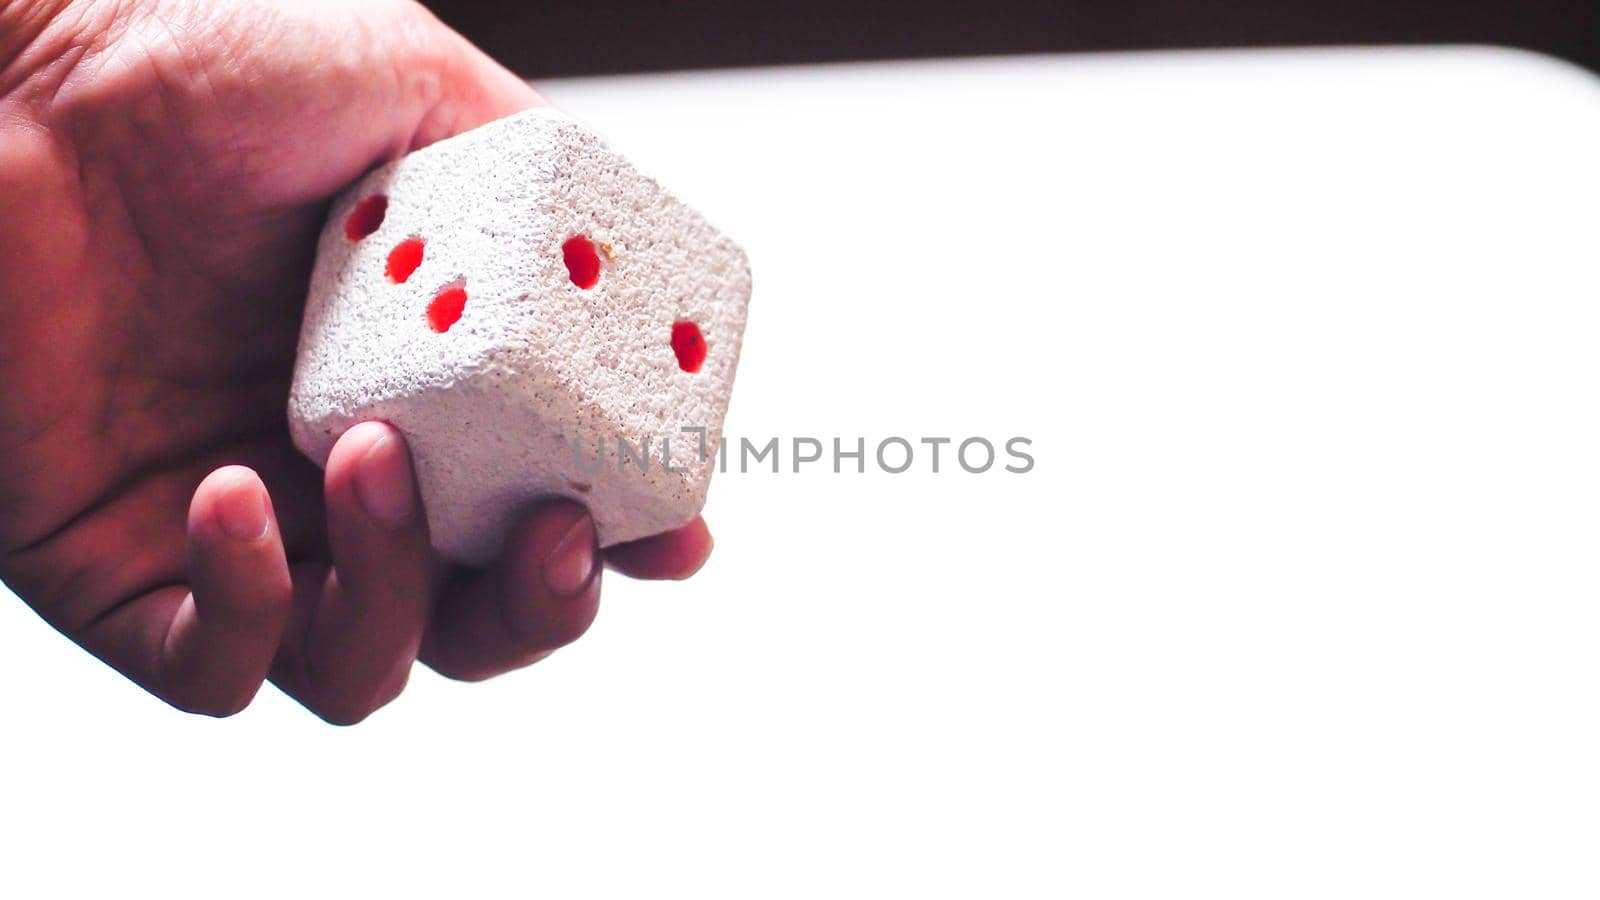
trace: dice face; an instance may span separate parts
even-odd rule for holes
[[[631,540],[687,523],[703,505],[739,353],[751,282],[747,259],[740,248],[570,118],[537,108],[436,144],[374,171],[335,203],[319,243],[288,409],[296,445],[322,465],[342,431],[361,420],[386,420],[404,432],[413,453],[436,547],[470,564],[491,559],[518,510],[541,496],[567,495],[591,507],[603,546]]]

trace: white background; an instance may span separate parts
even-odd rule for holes
[[[1600,81],[1559,64],[1501,50],[1119,56],[782,70],[548,83],[547,92],[748,245],[758,283],[728,431],[738,437],[1031,437],[1035,471],[973,475],[921,458],[908,474],[722,474],[707,509],[719,546],[703,575],[681,586],[608,581],[601,618],[586,639],[535,668],[483,685],[451,684],[420,670],[406,698],[353,730],[325,726],[270,689],[240,718],[219,722],[172,713],[53,633],[17,601],[0,602],[0,879],[11,896],[178,896],[915,897],[1591,897],[1600,891],[1600,273]]]

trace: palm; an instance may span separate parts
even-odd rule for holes
[[[122,640],[98,641],[95,632],[144,628],[130,609],[154,591],[186,582],[185,511],[200,480],[221,464],[238,463],[257,470],[270,493],[295,581],[320,584],[329,566],[321,473],[295,451],[287,435],[284,408],[316,233],[330,196],[381,160],[536,102],[533,93],[409,3],[295,21],[257,11],[196,14],[193,21],[131,20],[98,58],[63,73],[47,67],[21,88],[53,92],[43,128],[13,132],[5,151],[34,190],[25,225],[12,215],[0,229],[9,246],[0,271],[0,328],[10,348],[0,359],[0,500],[4,579],[48,620],[127,671],[138,663],[117,658]],[[292,40],[275,46],[260,37],[271,28],[292,29]]]

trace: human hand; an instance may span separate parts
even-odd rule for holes
[[[342,436],[322,474],[289,442],[284,409],[316,238],[330,197],[377,163],[540,102],[533,91],[410,1],[17,0],[0,6],[0,431],[0,577],[52,625],[159,697],[184,710],[223,716],[246,707],[267,677],[329,722],[355,723],[398,695],[416,659],[453,678],[480,679],[531,663],[582,634],[597,612],[601,563],[638,578],[686,578],[704,562],[712,543],[703,522],[600,554],[586,511],[563,500],[532,510],[509,536],[499,563],[483,573],[455,568],[432,553],[404,439],[390,425],[363,422]]]

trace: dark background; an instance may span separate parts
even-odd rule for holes
[[[543,0],[425,0],[440,16],[508,66],[530,77],[837,61],[1034,52],[1356,44],[1476,43],[1506,45],[1549,53],[1600,72],[1600,0],[1384,2],[1380,0],[1186,3],[1175,0],[988,0],[984,2],[917,2],[910,0],[816,0],[650,2],[646,0]]]

